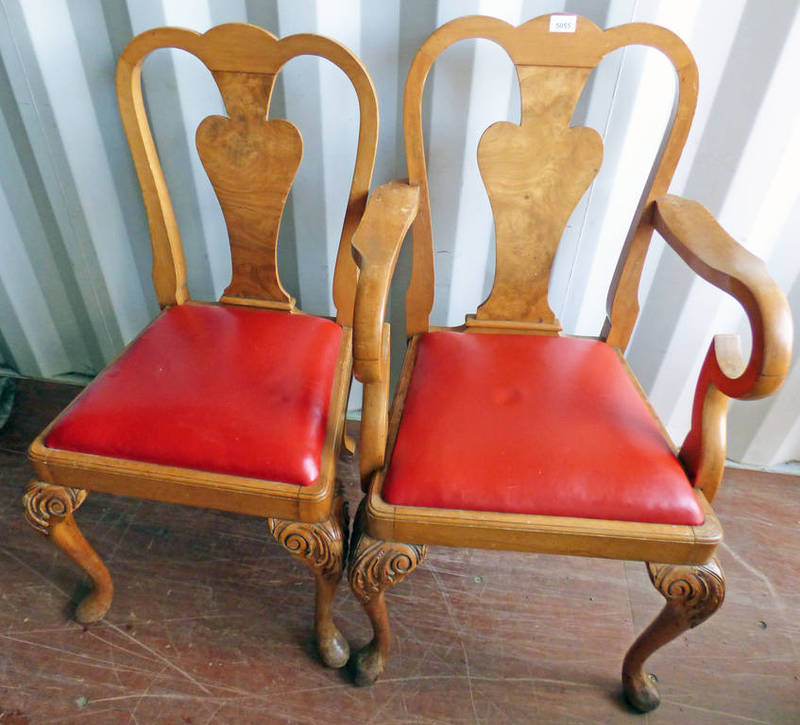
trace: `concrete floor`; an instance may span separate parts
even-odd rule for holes
[[[78,390],[67,386],[21,381],[13,417],[0,435],[0,725],[51,723],[577,723],[800,723],[800,478],[729,469],[715,507],[727,534],[720,555],[728,580],[727,600],[715,618],[659,651],[648,664],[659,678],[663,705],[651,715],[636,715],[621,701],[618,675],[624,651],[661,607],[642,564],[434,547],[426,563],[387,596],[395,638],[393,656],[383,679],[370,689],[353,688],[347,671],[326,670],[316,656],[311,634],[312,580],[305,568],[270,540],[263,521],[250,517],[91,493],[75,518],[113,573],[116,589],[114,604],[105,622],[85,628],[70,619],[75,599],[86,587],[80,570],[23,522],[19,498],[30,473],[24,453],[27,444]],[[368,640],[369,624],[344,585],[336,605],[337,621],[353,645]],[[359,496],[353,461],[340,465],[353,511]]]

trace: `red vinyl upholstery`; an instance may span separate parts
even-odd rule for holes
[[[699,525],[705,520],[688,479],[615,352],[604,342],[534,335],[509,335],[433,332],[422,336],[383,493],[389,504],[452,509],[550,515],[675,524]]]
[[[310,316],[242,307],[187,304],[165,310],[80,396],[53,427],[44,442],[48,447],[139,461],[309,486],[318,478],[330,398],[342,333],[341,327],[331,321]]]

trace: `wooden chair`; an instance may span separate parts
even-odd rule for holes
[[[360,270],[354,325],[354,370],[365,386],[359,464],[366,494],[356,518],[349,567],[349,583],[371,619],[374,639],[354,657],[357,683],[370,684],[384,671],[391,640],[383,593],[423,562],[429,545],[475,547],[645,561],[653,584],[666,598],[666,607],[629,650],[623,665],[624,690],[630,702],[643,712],[658,706],[658,692],[642,666],[653,651],[711,615],[722,602],[725,584],[715,553],[723,532],[710,504],[723,475],[727,398],[760,398],[780,386],[790,362],[792,328],[788,303],[759,260],[731,239],[700,204],[665,194],[690,127],[696,101],[697,69],[687,46],[669,30],[644,23],[602,30],[579,16],[575,32],[550,32],[550,15],[514,27],[493,18],[467,17],[449,22],[431,35],[412,62],[405,91],[404,124],[409,180],[382,185],[371,198],[352,245]],[[552,262],[567,219],[600,168],[602,138],[591,128],[569,126],[573,110],[590,72],[606,54],[629,43],[657,47],[673,64],[680,80],[675,115],[634,219],[612,283],[606,325],[596,340],[564,336],[546,298]],[[433,247],[420,106],[426,77],[438,55],[458,40],[484,37],[504,47],[516,67],[521,93],[521,124],[494,123],[482,134],[477,158],[493,211],[496,233],[496,272],[492,292],[462,327],[447,329],[429,325],[434,293]],[[637,317],[637,288],[652,231],[656,229],[697,274],[735,297],[746,309],[752,329],[752,353],[745,364],[733,336],[718,336],[713,340],[698,381],[690,431],[680,450],[673,446],[622,355]],[[388,287],[405,233],[413,221],[412,274],[406,298],[407,353],[388,419],[388,325],[383,322]]]
[[[117,69],[117,90],[121,115],[143,192],[152,240],[154,286],[163,311],[31,445],[29,454],[36,476],[23,496],[27,520],[87,571],[95,586],[76,608],[78,622],[94,622],[104,617],[112,600],[112,582],[105,566],[78,529],[72,516],[91,490],[267,517],[268,530],[283,547],[307,564],[316,579],[315,629],[321,658],[332,668],[346,664],[349,646],[331,619],[331,602],[341,574],[348,527],[342,496],[335,484],[335,464],[344,435],[344,419],[351,376],[352,319],[357,270],[350,254],[350,240],[364,210],[374,162],[378,127],[376,94],[362,63],[342,45],[318,35],[296,35],[279,40],[259,27],[236,23],[216,27],[203,34],[176,28],[157,28],[135,37],[123,52]],[[299,55],[318,55],[340,67],[356,89],[360,111],[358,148],[334,277],[335,320],[302,314],[279,281],[275,248],[282,211],[303,154],[299,130],[286,120],[266,120],[276,75],[287,61]],[[140,79],[142,62],[153,50],[167,47],[180,48],[199,58],[211,70],[229,115],[206,117],[197,129],[197,149],[220,202],[229,234],[233,278],[218,303],[198,303],[189,298],[183,252],[170,199],[144,108]]]

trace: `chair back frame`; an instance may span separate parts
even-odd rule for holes
[[[280,40],[262,28],[244,23],[232,23],[214,27],[204,34],[180,28],[158,28],[139,35],[129,43],[118,62],[116,83],[120,112],[143,193],[153,249],[153,281],[160,306],[181,304],[189,299],[184,254],[170,197],[144,106],[141,84],[141,65],[152,51],[167,47],[183,49],[195,56],[210,70],[222,96],[228,116],[209,116],[197,127],[197,149],[221,205],[229,235],[233,277],[220,302],[293,310],[295,303],[279,282],[276,249],[281,216],[302,156],[302,139],[296,127],[286,120],[268,120],[270,101],[277,74],[286,62],[300,55],[315,55],[329,60],[345,73],[356,91],[360,110],[358,147],[334,273],[333,296],[339,324],[352,327],[353,307],[358,270],[350,254],[350,241],[365,208],[375,159],[378,130],[378,108],[374,86],[362,63],[343,44],[314,34],[297,34]]]
[[[631,44],[655,47],[667,56],[677,71],[678,87],[673,114],[632,223],[609,291],[606,322],[600,338],[625,350],[638,314],[637,288],[653,228],[653,201],[665,195],[686,140],[696,107],[698,75],[694,58],[684,42],[669,30],[650,24],[632,23],[603,30],[579,15],[574,33],[550,32],[551,15],[542,16],[516,27],[496,18],[471,16],[453,20],[435,31],[420,49],[411,66],[405,90],[403,115],[409,182],[420,187],[419,210],[413,226],[412,274],[406,298],[406,330],[408,337],[428,331],[434,295],[434,251],[422,123],[422,98],[426,77],[439,54],[459,40],[482,38],[495,42],[507,52],[517,71],[521,97],[521,124],[499,122],[488,127],[478,145],[479,168],[490,199],[496,229],[496,270],[493,288],[474,316],[468,316],[466,326],[489,331],[515,330],[557,335],[561,328],[547,302],[547,291],[555,253],[569,216],[596,175],[602,159],[602,141],[595,129],[569,126],[573,111],[592,69],[610,52]]]

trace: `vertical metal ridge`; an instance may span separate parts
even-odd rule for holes
[[[203,32],[211,25],[238,20],[264,26],[279,36],[312,31],[335,38],[359,54],[375,80],[381,106],[381,132],[373,186],[406,175],[401,108],[406,73],[416,49],[439,24],[465,13],[497,14],[514,24],[554,10],[585,13],[602,27],[632,21],[657,22],[681,34],[696,55],[701,72],[700,101],[694,127],[671,190],[707,204],[733,236],[762,256],[791,300],[800,334],[800,259],[795,241],[800,209],[800,175],[791,134],[800,132],[800,104],[791,82],[800,59],[800,21],[796,2],[778,2],[766,27],[757,2],[691,3],[568,0],[554,4],[545,0],[401,2],[380,5],[364,0],[344,0],[333,7],[319,0],[203,0],[199,2],[110,0],[97,5],[61,0],[42,4],[5,0],[0,3],[0,209],[5,230],[0,243],[0,363],[24,375],[57,378],[71,373],[96,374],[157,310],[150,277],[151,250],[140,193],[116,110],[113,66],[131,36],[158,25],[182,25]],[[481,59],[502,66],[481,43],[454,50],[429,77],[424,118],[430,165],[438,276],[434,323],[458,324],[466,308],[481,302],[492,282],[493,252],[491,211],[478,173],[474,148],[485,124],[515,115],[514,84],[510,63],[499,83],[488,83]],[[647,173],[646,149],[659,132],[658,84],[666,77],[655,60],[635,49],[607,59],[581,101],[583,114],[572,122],[594,126],[606,136],[604,170],[569,222],[553,272],[549,300],[570,332],[598,333],[611,270],[638,198],[627,199],[628,188]],[[305,137],[304,159],[281,226],[278,254],[283,283],[308,312],[330,313],[332,273],[355,150],[357,110],[336,70],[315,59],[293,60],[278,81],[271,115],[295,122]],[[145,64],[145,94],[186,249],[191,293],[205,299],[222,291],[230,271],[224,222],[195,150],[196,123],[223,108],[210,76],[193,60],[164,51]],[[640,286],[640,318],[627,355],[671,434],[679,441],[686,429],[695,376],[712,334],[748,329],[738,308],[696,278],[655,238]],[[771,465],[800,456],[800,365],[795,364],[783,390],[765,401],[730,406],[729,455],[752,464]],[[407,247],[399,262],[390,301],[395,368],[404,347],[403,314],[409,271]]]

